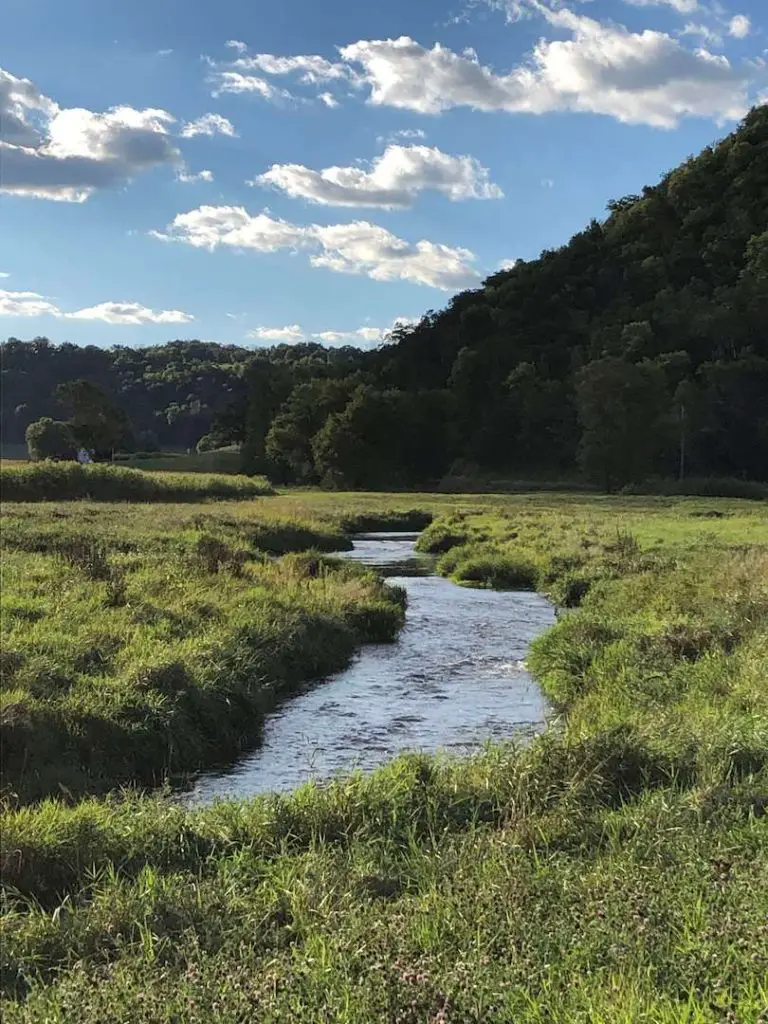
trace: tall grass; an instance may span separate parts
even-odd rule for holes
[[[346,535],[299,520],[257,515],[230,517],[226,505],[195,512],[156,514],[150,505],[123,523],[118,506],[88,506],[69,517],[64,508],[48,521],[6,508],[4,516],[0,719],[3,783],[14,799],[25,801],[52,793],[80,794],[129,783],[152,784],[166,776],[226,759],[256,741],[266,711],[298,684],[344,668],[360,642],[393,640],[403,620],[401,595],[355,565],[331,562],[319,555],[273,557],[311,547],[330,549],[351,546]]]
[[[71,462],[44,462],[26,465],[0,465],[0,494],[4,502],[20,502],[86,499],[106,501],[197,501],[208,498],[227,499],[246,499],[272,494],[272,489],[264,480],[245,477],[179,473],[151,473],[140,470],[105,464],[82,465]]]
[[[523,565],[561,607],[558,624],[536,641],[528,661],[557,710],[550,732],[524,747],[494,745],[470,760],[406,756],[373,774],[304,787],[293,794],[188,811],[159,798],[115,796],[69,806],[61,799],[5,812],[0,823],[0,861],[5,891],[0,939],[4,1021],[154,1021],[397,1022],[404,1024],[682,1024],[764,1024],[768,1002],[768,699],[764,669],[768,653],[768,521],[760,509],[738,503],[557,498],[478,499],[450,510],[436,497],[427,509],[449,513],[431,529],[430,545],[445,535],[467,537],[440,555],[440,570],[476,585],[508,584],[510,567]],[[242,570],[272,593],[315,592],[319,556],[303,554],[272,564],[243,562]],[[190,531],[182,549],[217,566],[192,570],[225,594],[243,593],[225,555]],[[98,555],[76,550],[68,572],[99,589],[110,566],[137,556],[110,548]],[[17,609],[31,630],[50,612],[50,599],[31,588]],[[328,567],[335,587],[376,587],[352,571]],[[369,499],[336,498],[336,515],[357,515]],[[156,603],[160,584],[147,575],[137,592]],[[269,509],[296,514],[296,500],[276,498]],[[29,581],[46,578],[40,561],[27,563]],[[334,508],[322,498],[313,505],[321,522]],[[146,548],[163,560],[159,535]],[[62,560],[64,556],[22,553],[25,558]],[[239,550],[232,525],[226,546]],[[125,525],[135,543],[136,522]]]
[[[198,473],[231,474],[237,475],[243,472],[242,458],[239,446],[235,445],[205,452],[184,453],[178,452],[138,453],[131,455],[115,457],[122,465],[147,471],[170,471],[176,473]]]

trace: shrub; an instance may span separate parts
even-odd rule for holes
[[[462,583],[476,584],[494,589],[515,590],[530,590],[536,588],[538,572],[533,563],[506,553],[490,551],[486,552],[469,550],[465,555],[461,553],[462,549],[457,549],[460,554],[452,574],[455,580]]]
[[[439,555],[444,554],[455,547],[466,544],[469,538],[467,533],[452,529],[450,525],[444,522],[438,522],[433,524],[424,531],[417,542],[416,549],[423,553]]]
[[[25,436],[30,459],[37,462],[44,459],[63,460],[74,460],[76,456],[76,442],[68,423],[61,421],[55,421],[49,417],[44,417],[28,425]]]

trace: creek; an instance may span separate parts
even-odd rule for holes
[[[503,592],[459,586],[433,573],[434,560],[415,553],[416,534],[385,534],[360,535],[348,557],[373,567],[408,593],[406,624],[395,643],[364,646],[347,670],[307,687],[280,705],[266,720],[261,746],[229,767],[200,774],[186,800],[193,805],[273,791],[287,791],[312,778],[324,780],[340,772],[371,769],[405,751],[469,753],[491,740],[531,735],[544,729],[548,705],[526,669],[524,660],[531,641],[555,621],[554,609],[544,597],[531,592]]]

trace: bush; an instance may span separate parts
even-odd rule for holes
[[[444,522],[438,522],[433,524],[423,532],[416,545],[416,549],[422,553],[439,555],[444,554],[455,547],[466,544],[469,538],[467,533],[452,529],[450,525]]]
[[[64,460],[74,460],[76,456],[76,442],[68,423],[61,421],[55,421],[49,417],[44,417],[32,423],[27,427],[25,436],[30,459],[37,461],[45,459]]]
[[[88,499],[99,501],[194,501],[207,498],[246,499],[272,494],[272,490],[264,481],[250,478],[195,474],[152,473],[107,464],[81,465],[76,463],[58,464],[49,462],[28,466],[0,466],[0,489],[3,501],[28,501]]]
[[[214,434],[208,433],[210,434],[203,435],[197,443],[196,450],[199,453],[204,453],[213,451],[223,447],[220,438]]]
[[[531,590],[536,589],[538,574],[537,568],[529,561],[498,551],[468,548],[465,554],[462,548],[457,548],[458,556],[451,574],[457,582],[477,585],[502,590]]]

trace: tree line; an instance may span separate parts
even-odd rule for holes
[[[606,218],[593,221],[561,248],[491,276],[481,288],[457,294],[442,311],[429,311],[416,326],[397,328],[389,343],[370,353],[303,344],[260,351],[178,342],[157,349],[96,351],[109,370],[112,394],[120,399],[134,426],[153,422],[164,444],[183,436],[188,443],[241,444],[246,471],[267,473],[273,480],[350,487],[426,486],[451,472],[549,476],[580,474],[608,491],[655,476],[716,475],[765,480],[768,474],[768,106],[753,110],[735,132],[637,193],[609,203]],[[25,362],[29,385],[37,376],[37,364],[49,366],[54,345],[11,342],[13,359]]]

